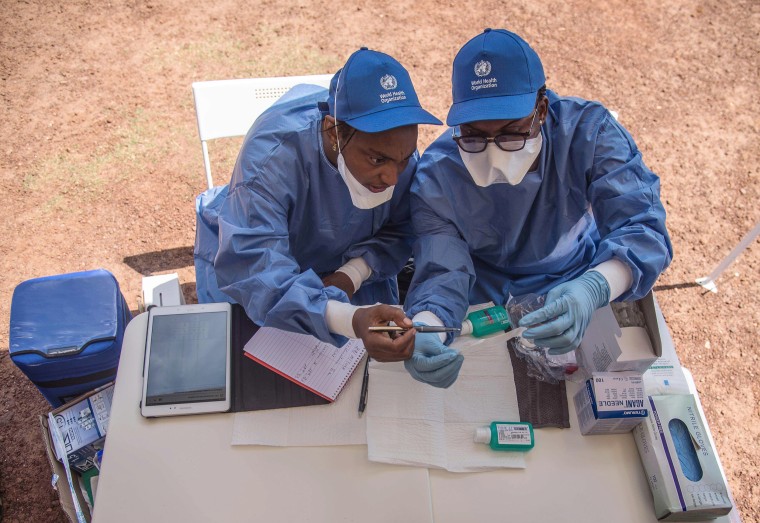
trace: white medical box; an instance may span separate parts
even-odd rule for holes
[[[575,394],[574,400],[580,431],[583,435],[602,434],[616,434],[629,432],[644,419],[647,415],[643,382],[641,374],[636,372],[600,372],[593,374]]]
[[[694,396],[690,394],[680,395],[672,394],[651,396],[646,399],[650,409],[650,417],[634,429],[633,433],[653,496],[656,517],[662,521],[700,521],[728,514],[732,508],[727,486],[720,468],[715,451],[708,438],[705,423],[700,413]]]
[[[577,351],[578,363],[587,373],[611,371],[635,371],[643,373],[662,355],[662,341],[658,324],[653,294],[651,292],[637,302],[645,320],[646,327],[621,327],[609,305],[595,311]]]
[[[143,302],[146,310],[152,306],[173,306],[184,305],[185,301],[177,273],[143,277],[142,282]]]

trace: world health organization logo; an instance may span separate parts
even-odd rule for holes
[[[479,77],[483,77],[488,75],[491,71],[491,63],[485,60],[481,60],[475,64],[474,70],[475,74]]]
[[[397,88],[397,79],[393,75],[387,74],[380,79],[380,83],[382,87],[386,90],[391,90]]]

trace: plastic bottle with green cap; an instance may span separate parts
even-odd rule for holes
[[[483,337],[494,333],[507,331],[510,327],[510,321],[506,309],[502,306],[499,305],[472,312],[463,320],[460,335],[471,335],[477,337]]]

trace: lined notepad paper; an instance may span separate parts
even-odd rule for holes
[[[365,351],[361,340],[350,340],[341,348],[321,341],[309,335],[293,333],[269,327],[262,327],[243,348],[247,356],[329,401],[334,401],[362,358]]]

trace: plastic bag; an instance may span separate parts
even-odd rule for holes
[[[520,337],[512,339],[508,342],[515,354],[526,362],[529,376],[547,382],[555,384],[562,380],[569,379],[575,381],[575,378],[582,379],[579,372],[577,377],[573,375],[579,369],[574,351],[559,355],[548,355],[548,348],[536,346],[527,340]],[[527,294],[519,296],[511,296],[506,306],[511,325],[517,326],[521,318],[529,313],[541,308],[545,301],[545,295]]]

